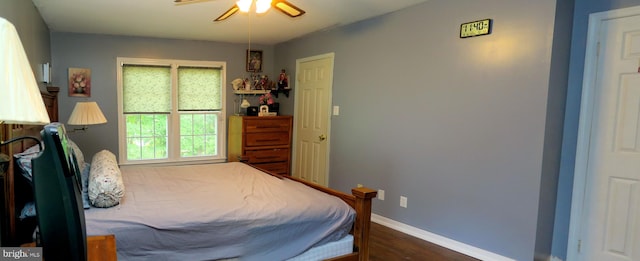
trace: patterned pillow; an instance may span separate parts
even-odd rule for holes
[[[90,204],[88,196],[88,181],[90,168],[90,164],[85,162],[84,154],[77,145],[77,144],[70,139],[67,139],[68,145],[72,150],[75,156],[77,165],[81,173],[82,191],[83,207],[86,209],[90,208]]]
[[[90,202],[88,194],[88,185],[90,169],[90,165],[89,163],[85,163],[81,171],[82,192],[82,196],[83,204],[84,209],[89,209],[90,207]]]
[[[28,217],[35,217],[36,215],[35,202],[33,201],[26,203],[21,212],[21,215],[19,216],[20,220],[22,220]]]
[[[19,168],[22,175],[30,182],[32,181],[32,167],[31,160],[39,155],[40,149],[37,144],[22,152],[14,154],[14,158],[16,158],[17,165]],[[43,147],[44,150],[44,144]]]
[[[68,146],[71,147],[76,157],[77,165],[78,163],[79,168],[83,168],[81,167],[84,166],[85,161],[83,153],[77,145],[77,144],[70,139],[67,139]]]
[[[32,180],[32,169],[31,160],[37,156],[40,151],[39,145],[37,144],[32,146],[23,152],[14,154],[14,156],[17,160],[17,164],[21,172],[21,174],[31,182]],[[73,151],[76,156],[76,161],[80,167],[84,166],[85,161],[84,160],[84,156],[82,152],[76,144],[72,140],[68,139],[68,146],[72,148]],[[44,151],[44,143],[43,148]]]
[[[118,205],[121,199],[124,195],[124,186],[119,168],[114,154],[107,150],[102,150],[94,155],[90,168],[88,186],[88,194],[91,205],[98,207],[106,208]]]

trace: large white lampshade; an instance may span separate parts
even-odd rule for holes
[[[0,119],[0,123],[23,124],[39,124],[43,125],[49,123],[50,121],[33,72],[15,27],[8,21],[0,16]]]

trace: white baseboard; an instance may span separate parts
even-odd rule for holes
[[[455,251],[484,261],[515,261],[515,260],[475,247],[426,231],[387,218],[376,214],[372,214],[371,221],[404,233]]]

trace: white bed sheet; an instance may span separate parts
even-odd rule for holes
[[[85,211],[87,235],[115,234],[119,260],[212,260],[237,257],[241,260],[284,260],[294,257],[315,246],[344,238],[351,228],[356,212],[340,199],[323,193],[291,180],[278,178],[261,172],[245,164],[233,163],[173,166],[121,166],[126,193],[121,203],[115,207],[103,209],[93,207]]]

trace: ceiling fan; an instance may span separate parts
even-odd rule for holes
[[[297,17],[302,15],[306,13],[305,11],[294,5],[284,0],[255,0],[256,13],[263,13],[267,11],[271,7],[273,7],[285,14],[291,17]],[[231,8],[214,20],[215,22],[222,21],[228,18],[237,12],[249,12],[253,4],[254,0],[238,0]],[[202,0],[173,0],[177,4],[181,4],[193,2],[199,2]]]

